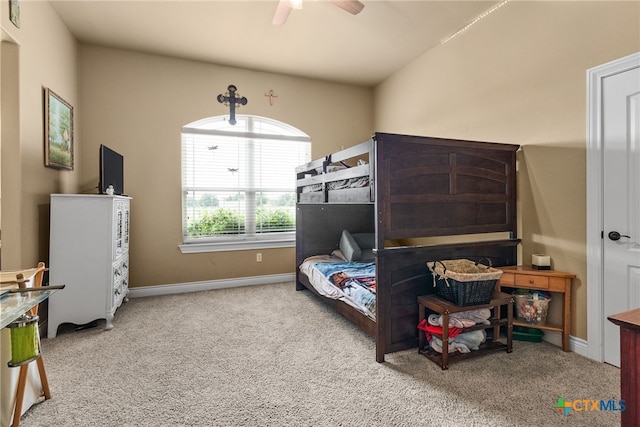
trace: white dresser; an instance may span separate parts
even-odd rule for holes
[[[98,195],[51,194],[49,283],[66,284],[65,291],[56,293],[49,299],[48,318],[48,339],[56,336],[59,325],[66,323],[84,325],[98,319],[106,319],[106,329],[112,329],[114,313],[126,298],[128,290],[130,202],[130,198],[122,196]]]

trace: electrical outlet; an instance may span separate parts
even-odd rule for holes
[[[262,253],[257,253],[256,256],[256,262],[262,262]]]

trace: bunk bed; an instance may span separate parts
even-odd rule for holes
[[[517,264],[516,195],[516,153],[519,145],[380,133],[376,133],[368,141],[313,161],[296,168],[297,205],[296,216],[296,290],[308,289],[376,340],[376,361],[383,362],[385,354],[416,347],[418,343],[418,313],[417,296],[433,293],[432,278],[425,262],[433,260],[466,258],[472,260],[489,259],[494,267]],[[345,230],[351,235],[373,235],[373,262],[375,266],[375,303],[373,316],[339,298],[330,297],[311,281],[309,271],[298,268],[307,260],[318,257],[345,256],[341,249]]]

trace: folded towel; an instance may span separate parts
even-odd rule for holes
[[[479,323],[486,324],[490,324],[489,318],[491,317],[491,313],[490,309],[486,308],[482,309],[471,310],[449,314],[449,327],[465,328],[473,326]],[[428,316],[428,323],[435,326],[442,326],[442,315],[436,314],[432,314]]]
[[[475,331],[467,332],[458,335],[454,338],[449,339],[448,353],[452,353],[457,351],[461,353],[468,353],[475,350],[479,350],[479,346],[486,340],[486,332],[483,330],[479,330]],[[431,347],[436,351],[442,354],[442,340],[434,336],[433,336],[430,342]]]
[[[468,353],[472,351],[464,344],[456,342],[454,340],[449,342],[448,349],[448,353],[460,352],[461,353]],[[442,341],[436,337],[432,337],[431,346],[436,352],[442,353],[443,349],[442,348]]]
[[[486,334],[485,330],[479,330],[477,331],[473,331],[460,334],[456,337],[454,341],[458,345],[464,346],[470,350],[479,350],[479,345],[486,341]]]
[[[474,326],[475,322],[464,319],[458,319],[449,317],[449,328],[459,328],[461,329],[467,327]],[[428,324],[435,326],[442,326],[442,316],[437,314],[432,314],[428,316]]]
[[[428,340],[432,334],[436,334],[443,335],[443,329],[441,326],[437,326],[429,324],[425,318],[417,325],[418,329],[425,331]],[[462,332],[462,328],[453,327],[449,327],[448,332],[449,338],[453,338]]]
[[[473,321],[474,324],[481,323],[486,324],[490,324],[489,318],[491,317],[491,311],[487,308],[482,309],[470,310],[457,313],[453,313],[449,315],[450,319],[453,318],[463,321],[464,320]]]

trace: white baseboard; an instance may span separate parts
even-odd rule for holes
[[[570,350],[585,357],[589,357],[588,353],[588,345],[587,341],[570,335],[569,340],[569,344]],[[562,347],[562,334],[559,332],[548,331],[544,331],[544,341],[548,342],[557,346]]]
[[[174,294],[192,292],[211,290],[235,287],[258,285],[271,284],[295,281],[295,273],[290,273],[286,274],[270,275],[248,277],[184,283],[129,288],[128,297],[133,298]]]

